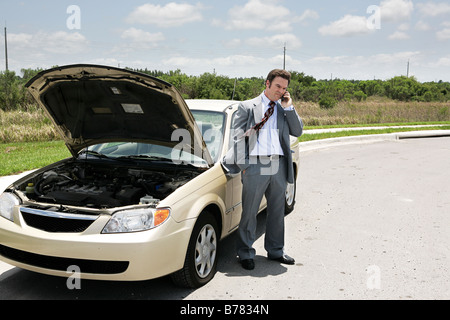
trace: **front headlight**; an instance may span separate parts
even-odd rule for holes
[[[120,211],[115,213],[104,228],[102,234],[135,232],[149,230],[158,226],[168,219],[170,215],[170,209],[166,208],[158,209],[145,208],[141,209],[136,209]]]
[[[11,221],[13,221],[13,211],[14,207],[20,205],[20,199],[12,193],[6,192],[0,195],[0,215],[5,218]]]

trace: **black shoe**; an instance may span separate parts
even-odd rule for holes
[[[268,258],[271,260],[277,261],[283,264],[293,265],[295,264],[295,260],[291,257],[285,254],[284,253],[281,257],[277,258]]]
[[[240,262],[243,268],[247,270],[253,270],[255,268],[255,264],[253,259],[243,259],[245,260],[241,260]]]

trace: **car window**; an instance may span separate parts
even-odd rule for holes
[[[223,143],[224,128],[225,118],[225,113],[221,112],[206,111],[200,110],[191,110],[191,111],[202,134],[202,135],[212,159],[216,162],[219,158]]]

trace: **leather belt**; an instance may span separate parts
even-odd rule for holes
[[[275,161],[280,159],[284,157],[283,155],[277,155],[263,156],[257,155],[259,156],[251,156],[251,158],[257,158],[258,160],[262,160],[266,162],[269,161]]]

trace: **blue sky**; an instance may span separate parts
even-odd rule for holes
[[[265,76],[270,69],[283,67],[283,47],[286,42],[286,69],[305,73],[319,79],[386,79],[406,74],[409,60],[409,75],[414,76],[420,81],[450,81],[450,2],[442,0],[431,1],[393,0],[350,0],[346,1],[326,0],[307,1],[289,0],[240,0],[155,1],[135,0],[124,1],[80,0],[1,0],[0,5],[0,25],[8,29],[9,68],[18,72],[23,68],[47,68],[57,65],[88,63],[166,71],[179,69],[190,76],[209,72],[234,77]],[[4,37],[2,32],[0,38],[0,71],[5,70]]]

